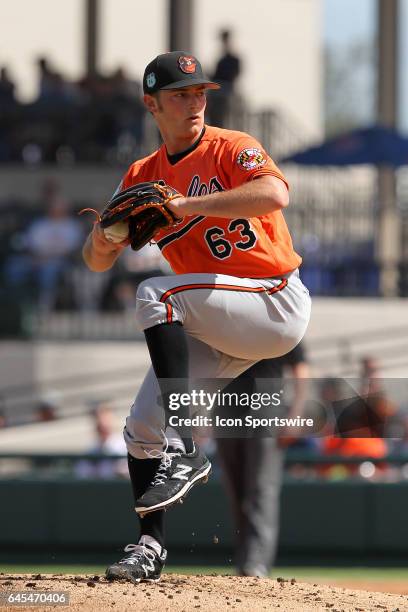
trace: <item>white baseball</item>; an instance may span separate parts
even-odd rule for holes
[[[113,243],[120,243],[128,237],[129,231],[129,227],[127,221],[120,221],[108,227],[103,229],[106,239]]]

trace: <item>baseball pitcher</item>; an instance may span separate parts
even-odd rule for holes
[[[163,145],[149,156],[132,164],[87,239],[82,253],[89,269],[99,272],[109,269],[127,245],[137,249],[153,239],[176,274],[147,280],[138,286],[136,298],[136,320],[145,336],[152,364],[133,404],[124,429],[130,475],[140,526],[140,541],[126,547],[127,556],[107,569],[108,579],[145,580],[159,580],[167,556],[164,539],[164,515],[169,506],[182,500],[195,484],[208,478],[211,468],[210,462],[192,438],[191,428],[169,427],[171,394],[189,392],[189,378],[236,378],[260,360],[281,356],[293,349],[303,337],[309,321],[311,300],[298,272],[301,259],[294,249],[282,211],[288,204],[288,183],[260,143],[248,134],[204,125],[206,90],[220,87],[204,75],[198,59],[189,53],[181,51],[160,55],[147,65],[143,78],[144,104],[153,117],[162,136]],[[177,415],[181,421],[189,416],[189,405],[180,405]]]

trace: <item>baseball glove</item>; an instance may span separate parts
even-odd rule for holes
[[[148,243],[160,229],[174,226],[182,221],[176,217],[166,205],[172,200],[182,195],[161,180],[136,184],[114,195],[108,203],[101,215],[97,213],[100,224],[103,229],[111,226],[120,221],[127,221],[129,225],[129,242],[133,250],[138,250]],[[84,209],[81,213],[90,210],[97,212],[92,209]]]

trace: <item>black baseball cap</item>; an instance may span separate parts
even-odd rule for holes
[[[167,90],[202,84],[211,89],[219,89],[220,85],[210,80],[203,74],[201,65],[197,58],[190,53],[182,51],[175,51],[159,55],[147,65],[143,78],[143,90],[145,94],[151,94],[163,89]]]

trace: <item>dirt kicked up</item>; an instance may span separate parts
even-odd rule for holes
[[[218,612],[231,611],[260,612],[266,610],[305,612],[313,611],[352,612],[408,612],[408,597],[401,589],[402,594],[356,590],[319,584],[299,583],[294,579],[264,579],[214,575],[204,576],[191,576],[171,574],[164,575],[159,583],[152,583],[108,582],[104,577],[92,575],[32,574],[27,575],[3,574],[0,578],[1,608],[15,611],[66,610],[70,612],[126,610],[164,612]],[[36,594],[47,592],[64,592],[69,594],[69,605],[39,604],[34,606],[27,602],[23,606],[16,603],[10,605],[5,602],[5,594],[17,591]]]

